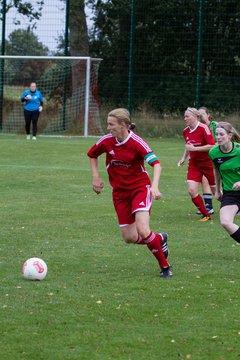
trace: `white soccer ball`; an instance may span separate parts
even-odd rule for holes
[[[31,258],[29,258],[29,259],[25,261],[22,267],[23,277],[28,280],[33,280],[38,281],[43,280],[46,278],[48,269],[46,264],[42,259],[35,257]]]

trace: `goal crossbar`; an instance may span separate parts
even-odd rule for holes
[[[0,59],[36,59],[61,60],[88,60],[88,59],[92,61],[102,61],[102,59],[100,58],[94,58],[82,56],[26,56],[8,55],[0,55]]]

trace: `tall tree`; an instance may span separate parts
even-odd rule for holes
[[[21,56],[28,55],[32,55],[41,56],[48,55],[48,48],[39,41],[37,36],[30,30],[18,29],[19,30],[14,30],[9,36],[9,40],[6,40],[6,55],[17,55]]]
[[[86,19],[85,8],[85,0],[69,0],[69,36],[70,54],[73,56],[89,56],[89,45],[87,25]]]
[[[69,55],[74,56],[89,56],[89,40],[85,9],[85,0],[60,0],[63,1],[68,1],[69,13],[69,26],[68,30],[69,42]],[[82,94],[85,94],[86,78],[86,61],[81,61],[72,65],[72,101],[73,105],[72,113],[73,121],[78,122],[83,119],[84,113],[84,103]],[[96,87],[90,89],[89,99],[90,103],[90,109],[94,109],[95,116],[92,116],[90,112],[89,122],[91,127],[91,121],[93,120],[95,124],[100,123],[99,118],[99,108],[98,99],[96,95]],[[91,77],[96,78],[95,66],[91,66]],[[79,111],[74,111],[74,109],[82,109]]]
[[[31,81],[37,82],[45,70],[48,65],[47,63],[39,60],[29,59],[23,61],[19,60],[8,62],[6,62],[5,67],[5,74],[9,81],[9,84],[26,86],[29,85]],[[48,55],[48,48],[38,41],[37,36],[30,30],[19,29],[12,32],[9,36],[9,40],[6,40],[6,55],[20,55],[18,56],[34,55],[39,56]]]
[[[90,47],[91,55],[105,59],[101,65],[101,71],[99,80],[102,84],[100,88],[101,95],[109,100],[116,99],[121,102],[126,102],[127,90],[126,86],[128,74],[127,70],[128,68],[129,55],[130,21],[130,0],[111,0],[107,1],[97,0],[90,0],[87,2],[91,5],[93,12],[93,27],[90,33]]]
[[[17,13],[23,16],[28,18],[30,23],[32,23],[31,28],[33,28],[37,25],[34,22],[34,20],[39,20],[42,14],[41,12],[43,8],[44,2],[44,0],[37,0],[35,3],[35,7],[31,2],[22,0],[10,0],[6,2],[6,14],[10,9],[15,8],[17,11]],[[14,23],[15,25],[19,25],[21,24],[21,20],[18,16],[14,18]],[[1,8],[0,14],[0,18],[2,18],[3,14],[3,8]]]
[[[86,20],[85,9],[85,0],[69,0],[69,48],[71,56],[89,56],[89,46],[87,26]],[[76,90],[84,84],[86,80],[86,62],[83,61],[72,67],[72,75],[73,97]]]

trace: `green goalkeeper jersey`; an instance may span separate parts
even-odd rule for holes
[[[227,153],[224,153],[221,151],[219,146],[214,146],[209,152],[209,156],[211,159],[214,167],[217,168],[220,174],[222,182],[222,186],[223,190],[228,191],[233,191],[233,184],[240,181],[240,143],[233,143],[233,147],[231,151]],[[238,191],[240,190],[235,190]]]
[[[218,125],[218,122],[214,121],[211,121],[209,125],[210,128],[214,138],[215,142],[217,141],[216,136],[216,132],[215,134],[216,130],[216,126]]]

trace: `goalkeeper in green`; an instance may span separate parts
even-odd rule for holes
[[[220,216],[220,222],[223,227],[236,242],[240,243],[240,228],[234,221],[236,215],[240,209],[240,136],[234,127],[229,122],[219,122],[216,127],[216,131],[217,145],[209,151],[209,156],[213,162],[215,174],[216,188],[215,197],[221,201]]]

